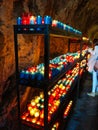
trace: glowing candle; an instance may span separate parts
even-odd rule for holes
[[[32,121],[32,123],[36,123],[37,119],[38,118],[33,118]]]
[[[17,25],[21,25],[22,19],[23,18],[19,17],[17,19]]]
[[[31,118],[26,118],[26,122],[27,120],[29,123],[30,119]]]
[[[36,23],[38,24],[42,24],[42,18],[39,14],[36,19]]]
[[[63,29],[64,27],[62,26],[64,26],[62,22],[58,21],[57,25],[59,29],[60,28]]]
[[[35,106],[36,104],[33,98],[31,101],[31,106]]]
[[[30,24],[30,15],[28,14],[23,14],[22,17],[22,24],[25,25]]]
[[[35,19],[37,19],[33,16],[31,16],[30,19],[30,24],[35,24]]]
[[[26,118],[26,116],[24,115],[21,117],[24,121]]]
[[[58,21],[57,20],[53,20],[52,22],[52,26],[55,27],[57,26]]]
[[[28,110],[30,111],[32,108],[31,104],[28,105]]]
[[[38,110],[34,113],[34,115],[36,118],[39,117],[40,113]]]
[[[43,110],[40,114],[40,118],[43,119],[44,118],[44,114]]]
[[[37,121],[36,124],[39,125],[42,123],[39,121]]]
[[[20,78],[24,78],[25,74],[25,71],[23,69],[20,73]]]
[[[49,16],[45,16],[44,19],[44,24],[51,24],[51,17]]]
[[[36,108],[35,110],[34,108],[30,110],[30,115],[33,116],[35,114]]]
[[[40,102],[39,101],[39,97],[36,97],[35,102],[36,103]]]

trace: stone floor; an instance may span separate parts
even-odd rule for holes
[[[74,110],[74,111],[69,122],[68,123],[67,127],[64,128],[64,130],[98,130],[98,96],[93,97],[86,95],[88,94],[86,93],[91,91],[92,80],[91,75],[92,74],[88,73],[84,76],[84,80],[83,78],[81,85],[83,88],[82,92],[81,92],[80,96],[77,100]]]

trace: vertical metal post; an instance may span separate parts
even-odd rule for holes
[[[44,73],[45,82],[44,91],[44,130],[48,130],[49,129],[48,126],[48,90],[49,82],[48,84],[49,80],[49,58],[50,52],[49,54],[50,50],[50,44],[49,31],[49,27],[50,26],[46,25],[45,29],[45,33],[44,31],[45,35],[44,38],[45,36],[44,41],[44,65],[45,63],[44,68],[45,66]]]
[[[79,69],[78,74],[80,74],[81,65],[80,67],[81,62],[82,52],[82,40],[81,38],[80,45],[80,55],[79,60],[80,58],[79,63]],[[80,75],[78,79],[77,90],[77,99],[79,98],[80,92],[80,88],[79,90],[80,86]]]
[[[68,39],[68,52],[70,52],[70,39]]]
[[[15,69],[16,73],[16,86],[17,94],[18,108],[18,116],[19,126],[19,130],[21,130],[21,126],[20,115],[20,102],[19,89],[19,73],[18,60],[18,49],[17,36],[17,28],[18,27],[14,26],[14,45],[15,59],[15,67],[16,71]]]

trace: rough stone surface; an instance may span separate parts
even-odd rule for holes
[[[90,0],[58,0],[60,1],[54,0],[24,0],[8,0],[10,1],[4,0],[0,0],[0,107],[0,113],[1,115],[5,114],[0,119],[0,124],[2,127],[6,124],[9,113],[13,111],[12,107],[13,108],[17,105],[16,102],[16,97],[12,98],[14,99],[10,101],[5,100],[4,99],[4,95],[9,92],[11,92],[11,93],[10,93],[6,95],[12,95],[10,94],[14,91],[12,91],[15,86],[16,85],[12,85],[12,88],[10,83],[14,84],[15,80],[13,78],[13,82],[11,82],[12,80],[12,76],[15,72],[15,68],[14,47],[14,40],[13,25],[16,24],[16,19],[17,17],[22,15],[23,12],[31,12],[34,16],[38,15],[38,14],[43,16],[45,15],[49,15],[54,19],[56,19],[68,24],[73,27],[82,31],[85,36],[89,35],[91,37],[89,38],[94,38],[98,37],[98,7],[98,1]],[[20,68],[23,68],[29,66],[38,64],[43,58],[43,46],[44,48],[43,41],[43,37],[33,36],[29,35],[19,35],[18,40],[19,38],[19,46],[18,44],[19,52],[19,58]],[[61,54],[66,53],[68,48],[67,47],[68,39],[66,38],[51,38],[51,44],[50,48],[51,52],[51,58],[54,56]],[[78,44],[71,44],[71,52],[76,51],[80,47],[76,45]],[[4,105],[3,107],[2,102],[4,102],[8,106]],[[9,103],[10,102],[10,106],[8,105]],[[7,109],[3,109],[6,108],[7,106]],[[29,90],[28,93],[29,95]],[[7,127],[6,130],[8,129]]]

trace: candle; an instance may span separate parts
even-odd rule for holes
[[[21,118],[24,120],[26,120],[26,116],[24,114]]]
[[[36,23],[38,24],[42,24],[42,18],[39,14],[36,19]]]
[[[57,25],[59,29],[60,28],[63,29],[63,25],[64,26],[62,22],[58,21]]]
[[[45,16],[44,19],[44,24],[51,24],[51,17],[49,16]]]
[[[39,117],[40,113],[40,112],[38,109],[36,112],[35,110],[34,117],[38,118],[36,117]]]
[[[31,24],[30,23],[30,14],[26,13],[27,14],[23,14],[22,17],[22,24],[25,25]]]
[[[69,31],[69,27],[71,27],[65,24],[64,25],[64,30]]]
[[[36,123],[37,119],[38,118],[33,118],[32,121],[32,123]]]
[[[69,27],[69,31],[73,33],[73,29],[70,25]]]
[[[25,71],[23,69],[20,73],[20,78],[24,78],[25,74]]]
[[[30,112],[30,116],[33,116],[35,113],[35,109],[31,109]]]
[[[32,16],[30,18],[30,24],[35,24],[35,18],[36,17]]]
[[[27,71],[25,71],[24,76],[25,79],[29,79],[29,72]]]
[[[52,26],[55,27],[57,26],[58,21],[57,20],[53,20],[52,22]]]
[[[22,18],[20,17],[18,17],[17,20],[17,25],[21,25]]]

